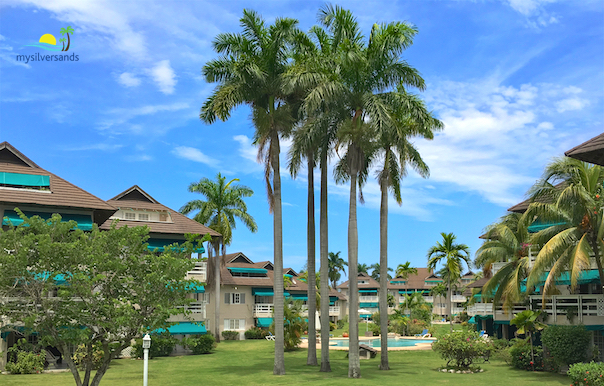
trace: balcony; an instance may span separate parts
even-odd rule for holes
[[[453,295],[452,298],[452,302],[459,302],[461,303],[466,302],[467,298],[465,296],[461,295]]]
[[[491,303],[476,303],[470,306],[469,305],[467,312],[469,316],[482,315],[493,315],[493,304]]]
[[[604,295],[600,294],[594,294],[592,295],[573,295],[553,296],[546,298],[544,308],[543,305],[543,300],[541,296],[530,296],[531,303],[534,310],[544,309],[548,317],[546,322],[556,324],[575,324],[594,325],[601,324],[604,316]]]
[[[359,302],[366,303],[376,303],[379,301],[379,297],[377,296],[359,296]]]
[[[339,316],[340,314],[340,306],[330,306],[329,309],[329,316]]]
[[[423,300],[428,303],[433,303],[434,301],[434,297],[432,296],[423,296]]]
[[[266,318],[274,317],[273,316],[274,307],[273,304],[255,304],[254,307],[253,313],[253,317],[257,318],[261,317]]]

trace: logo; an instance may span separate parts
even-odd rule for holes
[[[61,28],[60,32],[62,36],[66,35],[68,37],[59,39],[59,42],[62,43],[62,48],[57,46],[57,41],[55,37],[51,34],[45,34],[41,36],[38,43],[26,45],[27,46],[35,47],[50,51],[68,51],[71,44],[70,33],[74,34],[74,30],[70,25],[66,28]],[[67,45],[64,43],[67,42]]]
[[[71,36],[75,31],[70,25],[65,28],[61,28],[60,33],[62,37],[58,41],[61,44],[57,44],[57,41],[54,35],[48,33],[41,36],[37,43],[24,45],[27,47],[34,47],[48,51],[59,52],[67,52],[71,47]],[[79,61],[79,55],[72,54],[70,55],[59,55],[61,54],[48,55],[37,53],[33,55],[17,55],[15,60],[27,63],[31,61]]]

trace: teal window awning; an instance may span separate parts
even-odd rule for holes
[[[252,291],[252,295],[257,296],[274,296],[274,292],[272,288],[265,288],[267,289],[259,288],[253,288]],[[291,296],[288,292],[284,292],[284,296]]]
[[[598,270],[595,269],[591,270],[582,271],[579,276],[577,280],[577,284],[581,285],[585,284],[600,283],[599,274]],[[571,285],[570,271],[564,271],[555,281],[555,285]],[[536,287],[540,287],[544,285],[546,279],[549,273],[548,272],[540,275],[539,281],[536,285]],[[525,291],[526,289],[526,279],[523,279],[521,289]]]
[[[181,251],[185,248],[179,246],[185,243],[185,240],[169,239],[163,239],[149,238],[147,241],[148,246],[147,248],[152,251],[164,252],[169,245],[180,245],[177,247],[173,247],[176,251]],[[204,253],[205,249],[201,246],[194,251],[200,253]]]
[[[77,222],[76,228],[87,231],[92,230],[92,215],[58,213],[62,218],[62,222],[74,221]],[[23,221],[15,210],[5,210],[2,225],[8,225],[17,226],[24,222]],[[45,220],[51,219],[53,213],[45,212],[39,212],[23,211],[23,214],[28,217],[38,216]]]
[[[359,289],[359,292],[362,293],[377,293],[377,289]]]
[[[557,223],[549,222],[542,222],[538,220],[534,222],[527,228],[527,229],[529,233],[535,233],[553,226],[563,225],[566,223],[564,222],[555,222]]]
[[[378,303],[370,302],[366,303],[360,303],[360,307],[363,308],[378,308]]]
[[[168,332],[172,335],[197,335],[206,334],[207,332],[206,328],[203,322],[198,322],[199,324],[191,322],[181,322],[177,324],[169,327],[168,328]],[[159,329],[152,332],[159,335],[167,330],[162,329]]]
[[[205,293],[205,289],[203,285],[193,284],[189,284],[191,285],[187,286],[187,290],[194,293]]]
[[[406,281],[402,280],[394,280],[389,282],[392,284],[406,284]]]
[[[293,278],[293,275],[289,274],[285,274],[282,276],[286,277]]]
[[[424,294],[428,294],[431,292],[428,290],[418,290],[413,289],[409,290],[399,290],[399,294],[406,294],[417,293]]]
[[[37,187],[50,187],[50,176],[44,175],[23,174],[19,173],[0,172],[0,185],[14,186]]]
[[[263,327],[267,328],[270,327],[273,322],[273,318],[257,318],[257,327]]]
[[[477,322],[475,316],[472,316],[468,321],[468,323],[473,324],[477,324]]]
[[[291,297],[295,300],[301,300],[306,301],[308,300],[308,296],[305,294],[291,294]]]
[[[227,267],[228,270],[232,272],[245,273],[262,273],[267,274],[268,270],[261,268],[255,268],[249,267],[251,268],[237,267]]]

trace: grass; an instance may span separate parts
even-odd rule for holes
[[[214,354],[209,355],[157,358],[149,362],[149,385],[178,386],[195,384],[246,385],[288,385],[304,382],[311,382],[317,385],[403,385],[408,386],[423,385],[504,386],[511,385],[540,386],[569,385],[568,377],[556,374],[515,370],[503,363],[494,360],[481,366],[485,371],[477,374],[447,374],[435,370],[444,363],[434,351],[401,351],[389,353],[391,371],[378,371],[379,356],[374,359],[361,361],[361,380],[347,379],[348,360],[345,352],[330,351],[331,373],[320,373],[318,367],[306,366],[306,349],[285,353],[286,376],[272,376],[274,343],[264,340],[256,341],[227,341],[220,343]],[[101,383],[102,385],[139,386],[142,382],[143,360],[120,359],[114,361]],[[4,386],[61,386],[75,384],[70,373],[53,374],[15,375],[0,375],[0,384]]]

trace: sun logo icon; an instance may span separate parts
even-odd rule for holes
[[[59,29],[62,36],[66,35],[66,38],[59,39],[59,42],[62,43],[62,47],[57,46],[57,40],[54,35],[50,34],[45,34],[41,36],[38,43],[25,45],[40,48],[50,51],[68,51],[70,47],[70,33],[73,34],[74,30],[71,26],[67,26],[69,27]],[[67,44],[64,43],[67,42]]]

